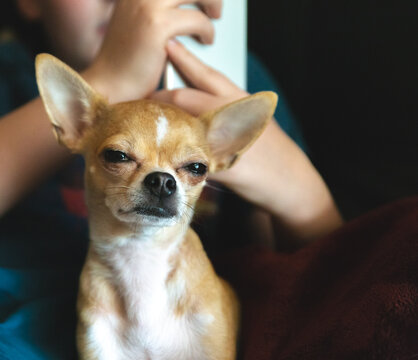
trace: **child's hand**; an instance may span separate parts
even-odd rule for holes
[[[169,39],[182,35],[191,35],[196,37],[203,43],[207,44],[213,42],[214,30],[210,18],[219,18],[221,10],[222,0],[119,0],[115,7],[114,13],[101,49],[96,59],[84,75],[99,92],[104,93],[111,102],[118,102],[141,98],[155,90],[158,85],[166,60],[167,55],[165,47]],[[177,6],[187,3],[195,3],[203,10],[184,9]]]
[[[223,183],[245,199],[269,211],[287,231],[291,236],[300,241],[304,242],[326,233],[340,225],[342,220],[326,185],[319,174],[306,156],[299,148],[272,119],[265,130],[251,147],[231,169],[211,175],[211,178]],[[198,115],[249,94],[240,89],[224,76],[201,62],[180,44],[176,42],[170,42],[167,47],[169,59],[193,88],[176,89],[171,91],[164,90],[151,94],[151,98],[176,105],[193,114]]]
[[[206,111],[211,110],[238,99],[249,95],[247,92],[239,88],[226,77],[222,74],[210,67],[204,64],[192,54],[180,43],[176,41],[169,41],[167,48],[167,52],[170,60],[190,85],[193,88],[184,88],[172,90],[163,90],[153,93],[150,97],[157,100],[174,104],[194,115],[197,116]]]

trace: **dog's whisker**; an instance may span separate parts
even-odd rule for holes
[[[123,196],[127,194],[125,192],[121,192],[119,193],[110,193],[106,195],[108,196]]]
[[[213,190],[223,193],[232,193],[232,191],[227,188],[223,187],[223,186],[216,182],[209,181],[205,184],[205,188],[206,187]]]
[[[110,190],[117,189],[126,189],[130,190],[135,188],[131,186],[119,185],[117,186],[109,186],[106,188]]]

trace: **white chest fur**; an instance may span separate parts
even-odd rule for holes
[[[88,330],[89,343],[95,347],[101,359],[123,360],[158,359],[207,359],[208,357],[203,351],[202,338],[205,334],[207,327],[214,319],[211,314],[199,313],[185,313],[180,315],[175,312],[175,305],[178,299],[184,296],[187,285],[185,277],[180,275],[168,283],[167,279],[172,269],[170,259],[177,250],[178,242],[163,251],[155,248],[150,243],[130,241],[108,255],[107,259],[111,269],[110,278],[123,301],[128,319],[121,319],[114,315],[102,314]]]

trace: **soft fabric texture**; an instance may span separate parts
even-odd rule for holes
[[[364,359],[414,359],[418,354],[418,197],[403,200],[383,207],[348,223],[336,232],[293,254],[286,254],[254,249],[236,252],[220,260],[217,267],[221,274],[226,276],[238,292],[242,305],[242,317],[241,356],[242,360],[321,359],[355,360]]]

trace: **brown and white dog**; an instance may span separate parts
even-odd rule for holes
[[[195,204],[205,183],[208,173],[228,169],[260,134],[273,113],[278,97],[272,92],[258,93],[196,118],[173,106],[152,101],[142,100],[111,105],[97,93],[73,70],[49,54],[41,54],[36,59],[37,80],[42,99],[59,141],[71,150],[84,156],[86,165],[85,180],[86,200],[89,212],[90,246],[80,280],[77,339],[80,359],[138,360],[143,359],[235,359],[238,324],[238,301],[233,291],[226,282],[217,276],[197,236],[189,226]]]

